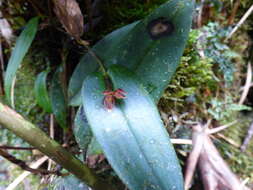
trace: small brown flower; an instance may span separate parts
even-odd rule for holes
[[[114,94],[114,98],[115,97],[118,99],[122,99],[126,98],[126,92],[123,90],[119,88],[120,89],[115,90],[113,96]]]
[[[115,103],[115,99],[122,99],[126,98],[126,93],[125,91],[121,89],[118,89],[114,91],[104,91],[103,93],[105,97],[104,98],[103,103],[105,107],[109,110],[112,110],[113,106],[114,108]]]

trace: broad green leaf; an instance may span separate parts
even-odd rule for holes
[[[46,81],[48,72],[47,71],[43,71],[38,75],[36,79],[34,88],[35,92],[35,95],[38,105],[42,107],[46,112],[51,113],[52,111],[51,103],[49,99],[47,87],[47,85]]]
[[[74,122],[74,127],[73,131],[75,136],[76,141],[81,149],[85,152],[86,152],[91,141],[92,137],[92,133],[89,125],[83,110],[83,108],[84,107],[80,106],[76,114],[76,116]]]
[[[127,98],[118,102],[112,110],[107,110],[103,104],[103,91],[106,89],[102,74],[97,73],[90,76],[85,79],[82,93],[84,110],[94,135],[102,147],[105,154],[108,160],[118,175],[127,186],[132,190],[155,190],[183,190],[183,180],[180,167],[174,150],[167,132],[164,127],[155,104],[146,91],[139,83],[131,71],[115,66],[109,70],[115,89],[120,88],[124,90],[127,94]]]
[[[89,187],[85,184],[79,180],[79,179],[72,175],[68,175],[70,176],[62,177],[57,177],[57,179],[55,179],[49,187],[49,190],[89,190]]]
[[[108,44],[106,43],[98,43],[99,49],[95,51],[107,67],[113,64],[120,64],[132,70],[140,79],[146,89],[151,95],[155,102],[158,102],[164,90],[169,83],[178,65],[186,43],[191,25],[194,0],[171,0],[158,8],[146,18],[131,26],[127,32],[118,33],[118,39]],[[70,94],[76,95],[74,99],[81,98],[77,93],[81,88],[82,81],[91,71],[88,65],[93,65],[93,72],[96,63],[93,58],[87,59],[87,54],[77,67],[74,75],[76,79],[69,85],[72,86],[75,84],[75,90],[70,91]],[[155,39],[150,35],[151,27],[154,31],[155,26],[159,28],[159,24],[155,24],[157,19],[162,21],[169,22],[172,29],[171,33]]]
[[[184,49],[188,36],[192,21],[193,4],[193,0],[171,0],[158,8],[151,14],[136,25],[121,41],[116,49],[107,54],[108,59],[106,61],[107,64],[121,64],[134,71],[156,103],[160,98],[164,90],[168,85],[178,65]],[[150,32],[158,30],[159,26],[162,28],[166,26],[171,29],[171,33],[155,39],[151,37]],[[160,25],[164,22],[165,23],[170,22],[171,24],[167,24]],[[159,22],[156,21],[158,18]]]
[[[25,27],[25,28],[17,39],[16,44],[11,54],[11,56],[8,63],[7,69],[5,75],[5,81],[4,85],[6,96],[7,102],[14,107],[14,100],[13,93],[11,93],[12,89],[12,86],[18,69],[21,64],[23,59],[27,52],[34,38],[37,31],[38,21],[38,17],[35,17],[30,20]]]
[[[84,79],[90,74],[96,70],[97,70],[98,66],[95,59],[88,53],[82,57],[82,58],[76,68],[70,80],[68,92],[70,99],[70,103],[68,103],[72,106],[79,106],[81,103],[81,89],[83,82]],[[107,55],[107,52],[111,50],[112,49],[116,49],[116,47],[115,47],[124,36],[138,23],[136,22],[131,24],[130,24],[119,29],[111,33],[106,36],[95,45],[92,50],[95,52],[97,56],[101,58],[101,60],[105,60]]]
[[[67,126],[67,120],[66,122],[67,116],[67,105],[64,93],[63,88],[61,85],[60,75],[62,71],[62,69],[60,66],[55,73],[53,77],[52,82],[50,88],[50,97],[53,113],[55,116],[56,120],[62,128],[66,128]]]

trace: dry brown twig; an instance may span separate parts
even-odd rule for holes
[[[240,20],[237,24],[232,30],[229,34],[227,38],[224,40],[226,41],[230,38],[231,38],[233,34],[237,31],[239,27],[243,24],[253,11],[253,5],[251,5],[251,6]]]
[[[218,135],[216,136],[222,139],[228,143],[236,148],[240,148],[240,144],[239,144],[232,139],[228,137],[221,133],[215,134]]]
[[[7,188],[4,190],[14,190],[25,178],[31,174],[32,173],[28,171],[24,171],[21,175],[16,178],[13,182],[9,184]],[[42,157],[33,163],[28,167],[30,167],[34,169],[38,168],[41,165],[49,158],[46,156],[44,156]]]
[[[230,25],[234,23],[234,20],[238,9],[240,5],[240,2],[242,1],[238,0],[234,3],[234,5],[232,9],[231,14],[228,19],[228,25]]]
[[[251,86],[252,78],[252,67],[250,62],[249,61],[247,68],[247,73],[246,80],[245,84],[243,88],[243,91],[238,104],[241,105],[243,104],[247,97],[249,90]]]
[[[209,136],[211,131],[213,131],[208,128],[208,124],[204,126],[199,124],[192,127],[193,133],[193,147],[192,151],[189,156],[187,162],[187,166],[185,174],[185,190],[189,189],[193,175],[197,165],[199,166],[200,172],[202,177],[204,188],[206,190],[221,190],[225,189],[230,190],[249,190],[237,177],[230,169],[224,160],[223,160],[218,151],[212,142]],[[221,129],[226,127],[220,127]]]
[[[3,51],[1,37],[0,40],[0,94],[1,96],[4,95],[4,64]]]
[[[221,131],[237,123],[239,121],[236,120],[232,122],[222,126],[216,127],[211,129],[207,128],[208,132],[208,134],[213,134]]]
[[[239,91],[243,91],[245,87],[246,86],[244,86],[240,88]],[[253,87],[253,83],[252,84],[251,82],[250,87]]]
[[[53,114],[50,114],[50,118],[49,129],[50,136],[53,140],[54,138],[54,118]],[[51,170],[53,164],[53,160],[49,159],[48,160],[48,168],[46,169]]]
[[[199,8],[199,13],[197,17],[197,27],[200,28],[201,28],[202,24],[202,17],[203,9],[205,2],[205,0],[201,0],[201,4]]]
[[[56,171],[51,171],[43,169],[35,169],[30,167],[23,161],[19,159],[18,159],[7,152],[2,150],[1,148],[0,150],[0,154],[1,156],[9,161],[14,164],[18,166],[24,170],[28,171],[32,173],[37,174],[46,175],[53,174],[61,176],[62,174],[60,172]]]
[[[15,150],[33,150],[37,148],[29,147],[20,147],[14,146],[16,147],[12,146],[2,145],[0,143],[0,149],[4,149]]]
[[[249,143],[253,135],[253,123],[251,123],[251,124],[248,131],[246,136],[243,142],[243,143],[240,148],[243,153],[246,149],[247,147],[247,146]]]

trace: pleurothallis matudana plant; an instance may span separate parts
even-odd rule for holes
[[[69,101],[65,100],[59,81],[60,67],[55,74],[50,89],[50,93],[47,93],[46,84],[47,72],[41,73],[36,80],[35,87],[37,101],[47,112],[55,114],[57,121],[66,130],[66,106],[79,106],[79,110],[76,115],[74,133],[80,148],[85,152],[98,144],[116,173],[130,190],[149,190],[153,189],[162,190],[183,190],[183,180],[180,167],[174,149],[170,142],[169,136],[162,123],[156,104],[173,76],[182,55],[191,25],[194,2],[190,0],[169,0],[144,19],[121,28],[107,35],[92,48],[92,53],[84,55],[77,66],[70,80],[68,87],[68,93]],[[18,67],[21,62],[22,57],[17,61],[8,65],[5,81],[7,98],[11,103],[11,85]],[[38,19],[34,18],[25,30],[29,39],[24,38],[26,44],[24,55],[30,45],[36,32]],[[119,90],[122,96],[112,95]],[[42,99],[39,94],[44,95]],[[110,97],[105,99],[106,95]]]
[[[81,105],[76,120],[76,131],[75,135],[78,142],[85,150],[90,147],[88,142],[95,138],[109,162],[117,174],[126,185],[132,190],[148,189],[167,190],[174,189],[183,190],[183,181],[180,167],[174,150],[167,133],[160,118],[156,105],[164,90],[167,86],[176,69],[183,52],[190,28],[192,20],[193,2],[186,0],[171,0],[166,3],[157,9],[146,18],[142,20],[126,26],[108,35],[94,46],[93,50],[102,61],[107,72],[106,74],[99,70],[98,65],[92,55],[88,54],[83,57],[73,74],[69,86],[70,104],[75,105]],[[111,106],[106,105],[105,92],[119,90],[123,90],[125,96],[122,100],[112,97],[113,101]],[[108,77],[111,84],[108,86]],[[83,130],[86,134],[82,133]]]

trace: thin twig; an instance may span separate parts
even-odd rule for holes
[[[246,187],[246,185],[250,179],[249,177],[244,180],[242,182],[240,186],[241,188],[242,189]]]
[[[203,146],[204,138],[202,134],[205,129],[205,128],[199,125],[196,125],[192,127],[194,132],[192,137],[193,147],[191,152],[187,160],[187,163],[185,175],[185,181],[184,186],[185,190],[189,189],[194,172],[196,168],[201,151]],[[208,125],[209,124],[205,125],[208,126]]]
[[[232,145],[237,148],[241,147],[240,146],[239,144],[232,139],[227,137],[224,135],[220,133],[217,133],[217,136],[221,138],[227,142],[228,143]]]
[[[208,134],[213,134],[223,130],[235,124],[236,122],[237,124],[237,120],[234,121],[228,124],[214,128],[208,130]]]
[[[245,87],[245,86],[241,87],[240,87],[239,91],[243,91]],[[253,83],[250,83],[250,88],[253,87]]]
[[[5,151],[4,151],[0,149],[0,155],[6,159],[14,164],[18,165],[18,166],[24,170],[28,171],[34,174],[38,174],[45,175],[53,174],[55,175],[62,176],[62,174],[58,171],[50,171],[42,169],[34,169],[28,166],[25,162],[21,160],[16,158]]]
[[[202,25],[202,16],[204,4],[205,4],[205,0],[201,0],[201,3],[199,9],[199,13],[197,19],[197,25],[199,29]]]
[[[28,171],[24,171],[23,173],[16,178],[15,179],[12,183],[8,185],[8,187],[4,190],[14,190],[28,175],[32,173]],[[35,169],[37,168],[45,162],[48,158],[47,156],[44,156],[38,160],[30,165],[31,168]]]
[[[241,0],[237,0],[234,5],[232,10],[231,14],[228,19],[228,25],[229,25],[233,24],[235,16],[240,5]]]
[[[171,143],[174,144],[186,144],[191,145],[192,144],[192,140],[188,139],[171,139]]]
[[[247,133],[246,137],[244,139],[242,146],[240,148],[243,153],[246,149],[247,147],[247,146],[249,143],[253,135],[253,124],[252,122]]]
[[[4,61],[3,57],[2,42],[0,37],[0,95],[4,95]]]
[[[49,130],[49,134],[52,139],[54,139],[54,115],[52,114],[50,114],[50,119]],[[46,169],[51,170],[53,162],[51,159],[48,159],[48,168]]]
[[[227,41],[230,37],[231,39],[231,37],[238,29],[245,21],[250,15],[253,11],[253,5],[251,5],[251,6],[240,20],[238,23],[232,30],[229,34],[227,38],[224,40]]]
[[[241,105],[242,105],[245,100],[247,97],[250,87],[252,80],[252,67],[250,62],[249,61],[247,68],[247,75],[245,84],[243,90],[241,97],[238,104]]]
[[[0,149],[4,149],[15,150],[33,150],[37,148],[29,147],[16,147],[4,145],[0,145]]]

